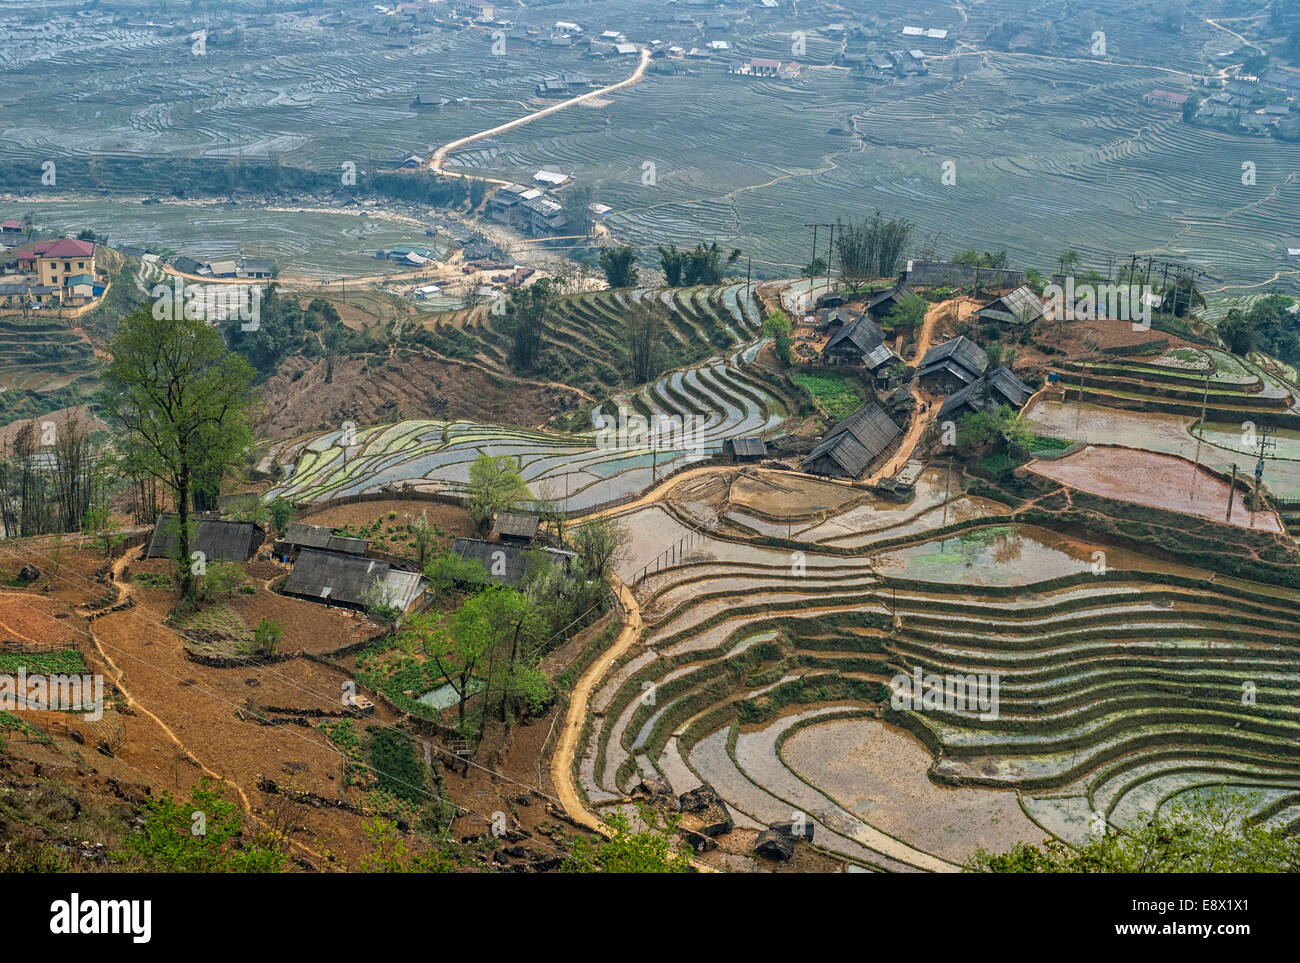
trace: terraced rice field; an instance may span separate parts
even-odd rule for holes
[[[975,520],[948,538],[897,537],[898,525],[876,529],[858,554],[831,556],[809,541],[798,554],[718,531],[692,537],[683,557],[642,570],[658,547],[689,530],[661,505],[624,514],[635,544],[620,573],[634,582],[645,625],[641,639],[604,678],[591,703],[591,725],[578,765],[579,784],[596,809],[619,805],[645,776],[663,777],[677,794],[706,782],[722,795],[742,829],[806,814],[816,824],[814,844],[863,866],[886,871],[950,870],[980,845],[998,849],[1050,833],[1077,842],[1097,812],[1119,826],[1190,791],[1261,787],[1259,810],[1286,825],[1300,825],[1300,711],[1294,706],[1300,663],[1291,627],[1300,611],[1300,593],[1233,580],[1032,528]],[[996,677],[1000,685],[997,710],[987,719],[952,708],[892,708],[887,687],[896,673],[910,676],[919,668],[925,674]],[[1096,553],[1105,551],[1106,569],[1095,571]],[[809,531],[825,536],[829,519]]]
[[[1108,497],[1201,516],[1219,521],[1226,518],[1230,484],[1182,459],[1171,456],[1125,448],[1089,446],[1063,458],[1029,463],[1029,470],[1072,487]],[[1269,531],[1284,532],[1281,521],[1273,511],[1251,512],[1240,490],[1233,502],[1229,523]]]
[[[768,434],[783,424],[787,410],[762,381],[745,370],[757,343],[736,350],[730,357],[671,372],[648,386],[615,397],[612,404],[594,409],[592,431],[569,435],[458,422],[418,420],[354,430],[340,428],[288,449],[281,457],[297,457],[291,475],[265,497],[308,502],[408,485],[424,490],[459,492],[468,484],[470,464],[481,454],[516,456],[523,476],[535,496],[563,500],[568,511],[579,512],[638,493],[669,472],[715,453],[727,438]],[[652,427],[661,426],[656,437],[618,432],[618,420],[640,415]]]
[[[546,373],[553,380],[582,386],[595,395],[612,393],[628,382],[630,371],[624,334],[630,305],[643,302],[657,304],[666,323],[663,342],[668,357],[678,366],[696,364],[744,342],[750,348],[761,332],[762,314],[758,300],[743,282],[723,285],[664,289],[637,288],[630,291],[599,291],[561,297],[549,335],[551,364]],[[462,315],[443,316],[433,323],[462,325],[480,340],[480,359],[503,372],[509,372],[509,338],[498,329],[501,320],[489,312],[480,312],[473,321]]]
[[[1063,404],[1040,398],[1024,412],[1034,431],[1042,435],[1100,445],[1118,446],[1180,456],[1231,476],[1234,463],[1242,475],[1254,470],[1256,428],[1265,425],[1277,428],[1278,446],[1265,465],[1264,486],[1285,500],[1300,497],[1300,450],[1292,440],[1300,435],[1300,389],[1281,372],[1219,350],[1181,348],[1176,357],[1119,359],[1097,363],[1067,363],[1055,366],[1061,373],[1068,400]],[[1206,426],[1194,434],[1204,406]]]

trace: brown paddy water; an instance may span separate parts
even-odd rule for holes
[[[1074,488],[1102,496],[1193,515],[1221,522],[1225,520],[1230,488],[1229,483],[1182,458],[1131,448],[1090,446],[1060,459],[1033,461],[1028,466],[1029,470]],[[1276,514],[1270,511],[1250,512],[1244,492],[1238,491],[1232,507],[1231,524],[1274,532],[1284,531]]]
[[[931,782],[927,774],[933,757],[912,734],[871,718],[832,720],[801,729],[786,739],[779,752],[787,767],[868,824],[918,849],[960,863],[980,847],[999,852],[1018,842],[1039,842],[1044,834],[1022,811],[1015,791],[943,786]]]

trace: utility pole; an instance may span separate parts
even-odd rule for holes
[[[1270,450],[1276,451],[1276,441],[1273,437],[1277,429],[1271,426],[1259,426],[1258,431],[1258,458],[1255,470],[1255,481],[1252,505],[1252,513],[1260,509],[1260,490],[1264,468],[1264,460]]]
[[[1196,453],[1192,477],[1191,500],[1195,498],[1196,483],[1199,470],[1199,458],[1205,423],[1206,411],[1211,369],[1206,372],[1201,415],[1198,424]]]
[[[746,286],[747,290],[746,299],[746,304],[748,304],[752,296],[751,292],[752,274],[752,256],[748,258],[747,265],[747,281]]]
[[[1235,482],[1237,475],[1237,466],[1235,462],[1232,465],[1232,480],[1228,498],[1227,511],[1225,517],[1225,521],[1230,523],[1235,493]]]
[[[813,249],[813,254],[812,261],[809,266],[810,270],[809,280],[810,282],[810,294],[815,284],[815,264],[817,248],[817,235],[819,227],[825,227],[829,229],[831,239],[828,251],[828,263],[827,268],[829,285],[830,259],[833,253],[833,243],[834,225],[830,223],[820,222],[816,223],[806,223],[805,227],[812,227],[814,232]]]
[[[827,267],[827,272],[826,276],[827,280],[827,293],[829,294],[831,287],[831,265],[833,261],[834,251],[834,242],[835,224],[830,224],[830,236],[828,244]]]

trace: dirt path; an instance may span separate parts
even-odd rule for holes
[[[511,182],[499,179],[446,171],[443,166],[447,156],[452,151],[473,142],[506,132],[567,108],[640,83],[650,62],[650,52],[648,48],[642,48],[638,65],[631,75],[620,82],[585,93],[487,130],[455,140],[437,149],[426,165],[434,174],[473,178],[503,185]]]

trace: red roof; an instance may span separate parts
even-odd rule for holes
[[[21,230],[23,225],[22,221],[17,219],[9,219],[0,223],[0,228],[8,230]]]
[[[55,258],[94,257],[95,243],[69,238],[65,238],[52,241],[37,242],[32,248],[17,253],[16,258],[21,259],[31,259],[38,256]]]

